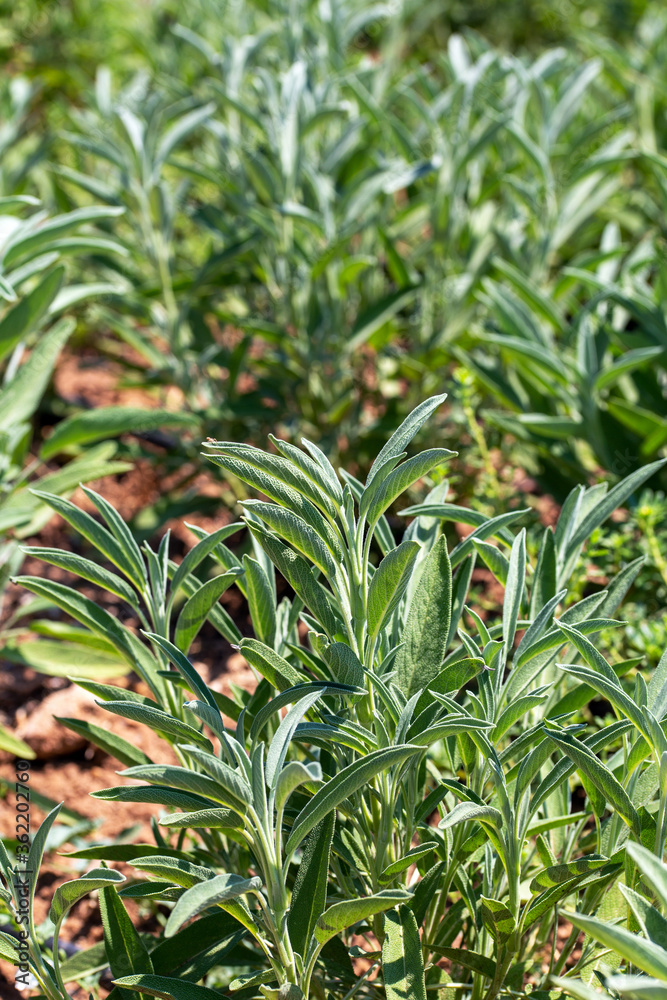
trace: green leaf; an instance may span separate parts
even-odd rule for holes
[[[452,579],[446,539],[440,535],[425,560],[420,578],[412,598],[403,635],[403,644],[399,650],[395,664],[397,683],[408,699],[418,691],[427,688],[432,680],[439,674],[445,654],[450,625]]]
[[[605,495],[600,500],[585,516],[575,529],[567,541],[566,558],[578,549],[590,536],[595,529],[601,524],[640,486],[660,469],[667,462],[666,458],[647,465],[626,477]]]
[[[569,881],[578,876],[582,876],[599,869],[608,864],[608,859],[599,855],[589,855],[567,863],[548,867],[536,875],[530,883],[530,890],[535,893]]]
[[[418,860],[425,857],[440,846],[438,842],[434,841],[426,841],[420,845],[411,849],[403,856],[396,861],[385,867],[378,877],[378,881],[380,885],[384,885],[388,884],[401,873],[405,871],[414,863]]]
[[[427,945],[427,950],[439,956],[449,959],[453,966],[460,966],[490,979],[494,978],[496,970],[496,963],[490,958],[466,949]]]
[[[238,569],[216,576],[200,586],[195,592],[185,603],[179,615],[174,632],[174,643],[186,656],[193,641],[203,625],[213,607],[239,574]]]
[[[34,895],[37,879],[39,873],[48,835],[63,805],[61,802],[53,808],[46,816],[42,822],[33,838],[28,855],[26,867],[27,871],[31,872],[29,900],[32,902]]]
[[[299,723],[307,712],[325,693],[326,689],[311,691],[298,701],[286,714],[282,720],[269,746],[264,773],[267,786],[271,791],[275,786],[287,754],[290,742]]]
[[[113,981],[113,985],[126,989],[131,989],[143,994],[156,997],[162,1000],[220,1000],[220,992],[179,979],[148,974],[138,974],[124,977]]]
[[[184,923],[204,910],[217,904],[234,899],[242,894],[259,890],[263,884],[261,878],[257,877],[246,879],[233,874],[220,874],[208,880],[197,884],[188,889],[179,899],[172,910],[165,928],[165,934],[166,938],[173,937]]]
[[[62,978],[65,983],[77,982],[91,974],[106,969],[109,963],[104,941],[100,941],[90,947],[77,952],[62,963],[60,967]]]
[[[38,350],[34,350],[9,381],[3,385],[0,401],[0,430],[8,431],[29,420],[35,412],[43,396],[59,354],[74,329],[74,321],[69,319],[58,322],[45,334],[40,338]]]
[[[150,409],[135,407],[107,406],[94,409],[83,413],[79,413],[59,422],[41,449],[40,455],[43,460],[47,460],[62,451],[75,446],[86,445],[96,441],[103,440],[125,433],[140,434],[165,428],[196,429],[198,422],[196,415],[185,412],[175,412],[162,409]]]
[[[192,742],[212,752],[213,746],[209,740],[195,728],[170,715],[156,708],[127,701],[105,701],[99,703],[104,709],[120,717],[141,723],[154,731],[176,739],[182,742]],[[152,764],[150,760],[139,762],[132,762]]]
[[[61,265],[48,272],[29,293],[23,296],[17,304],[7,311],[0,321],[0,360],[6,357],[27,334],[37,330],[41,321],[62,285],[65,267]]]
[[[324,653],[325,658],[333,678],[337,683],[363,689],[364,683],[364,669],[357,655],[346,642],[335,642],[330,644]]]
[[[591,782],[606,799],[636,835],[640,837],[640,824],[638,815],[626,791],[610,771],[587,746],[566,733],[552,729],[547,722],[546,731],[548,736]]]
[[[397,606],[406,590],[420,546],[418,542],[409,540],[403,542],[386,555],[377,568],[370,583],[367,605],[368,629],[371,641],[375,640],[382,627]]]
[[[153,764],[149,765],[140,765],[126,769],[122,774],[127,777],[146,780],[153,784],[181,789],[186,792],[196,793],[207,799],[221,804],[243,814],[251,800],[244,782],[232,769],[217,759],[193,747],[187,751],[198,760],[206,759],[208,767],[216,767],[217,774],[215,779],[183,767]]]
[[[276,610],[271,585],[264,569],[257,560],[246,554],[243,559],[247,597],[253,629],[259,640],[270,647],[274,645],[276,636],[277,624]]]
[[[33,556],[81,577],[120,597],[134,607],[138,606],[138,599],[136,591],[119,576],[90,560],[64,550],[45,547],[25,546],[21,549],[26,555]]]
[[[143,573],[137,581],[133,562],[128,560],[126,553],[115,537],[89,514],[79,509],[76,505],[65,499],[54,494],[32,489],[33,494],[50,507],[57,513],[92,545],[96,548],[111,562],[137,585],[141,590],[145,583]]]
[[[318,582],[305,559],[275,536],[265,531],[250,521],[248,526],[281,574],[296,593],[298,597],[318,621],[331,640],[339,633],[344,633],[344,627],[335,614],[332,605],[333,596]]]
[[[171,601],[185,581],[194,571],[225,539],[239,531],[244,527],[243,522],[234,522],[205,535],[197,543],[184,557],[182,561],[176,569],[171,580]],[[230,551],[223,547],[223,551]]]
[[[313,933],[316,941],[321,946],[337,934],[359,922],[402,903],[406,903],[410,898],[410,893],[400,890],[393,890],[389,889],[367,897],[342,901],[334,904],[326,909],[318,919]]]
[[[567,912],[564,916],[577,928],[584,931],[597,941],[618,954],[649,975],[655,976],[663,981],[667,980],[667,951],[620,926],[614,925],[580,913]]]
[[[335,537],[331,531],[330,549],[322,540],[319,534],[297,514],[280,506],[256,500],[243,501],[243,506],[263,521],[274,531],[288,542],[330,578],[334,577],[336,565],[333,557],[342,562],[343,555]]]
[[[52,676],[70,677],[73,672],[81,673],[94,677],[111,679],[127,675],[132,667],[126,657],[117,656],[112,650],[96,649],[87,643],[79,642],[68,642],[61,638],[52,640],[45,639],[21,641],[8,640],[3,649],[3,656],[7,661],[30,667],[38,672]]]
[[[482,916],[486,928],[499,945],[504,944],[515,931],[515,921],[509,909],[502,902],[482,895],[480,899]]]
[[[107,219],[116,217],[124,212],[124,208],[97,206],[87,206],[54,217],[43,222],[36,230],[26,233],[21,226],[5,244],[3,264],[6,269],[10,267],[20,258],[30,253],[34,256],[35,252],[57,239],[86,223],[94,222],[101,219]]]
[[[421,286],[417,285],[391,292],[378,301],[373,303],[364,310],[358,318],[346,344],[346,350],[350,352],[355,351],[362,345],[368,341],[370,337],[409,302],[415,297]]]
[[[237,935],[244,930],[237,920],[220,908],[210,914],[203,916],[180,931],[172,937],[163,936],[159,942],[151,951],[151,958],[156,974],[167,975],[178,972],[182,977],[195,981],[202,976],[185,975],[181,970],[199,954],[207,952],[209,948],[225,941],[237,943]]]
[[[366,513],[369,527],[374,527],[380,517],[407,488],[420,479],[437,466],[457,454],[444,448],[426,449],[414,457],[408,459],[388,474],[384,480],[377,489],[373,489],[372,496],[366,512],[362,494],[360,505],[360,513]],[[368,485],[365,490],[370,490]]]
[[[113,886],[108,886],[101,889],[99,896],[100,913],[104,936],[104,942],[109,966],[114,977],[120,977],[134,973],[153,973],[153,965],[144,942],[135,929],[124,905]]]
[[[244,638],[239,645],[239,650],[249,663],[253,667],[274,687],[280,691],[285,691],[304,683],[305,677],[300,672],[281,656],[262,642],[257,640]]]
[[[173,644],[168,640],[156,633],[146,632],[146,636],[157,644],[166,654],[187,683],[191,691],[202,701],[210,706],[216,714],[220,714],[214,695],[200,677],[195,669],[184,654]]]
[[[474,802],[469,802],[465,801],[457,804],[437,825],[441,829],[446,829],[460,823],[467,822],[472,820],[485,821],[492,823],[498,830],[502,825],[502,815],[498,809],[488,805],[480,805]]]
[[[378,471],[385,463],[389,459],[402,453],[429,417],[447,398],[447,394],[440,394],[432,397],[424,401],[410,413],[380,451],[373,463],[366,481],[366,488],[370,485]]]
[[[329,813],[377,774],[391,766],[401,763],[409,757],[420,752],[423,748],[408,745],[400,747],[382,748],[350,764],[344,768],[321,788],[301,811],[295,820],[285,848],[285,857],[289,858],[307,834]]]
[[[276,438],[273,434],[269,434],[269,438],[279,452],[299,467],[301,471],[319,487],[322,491],[328,495],[334,504],[341,505],[343,501],[342,489],[334,469],[325,455],[318,446],[302,437],[301,442],[307,449],[312,457],[305,454],[302,450],[286,441]]]
[[[491,572],[493,573],[503,586],[506,586],[509,569],[509,561],[498,547],[477,539],[473,539],[473,546]]]
[[[208,445],[215,453],[205,456],[284,507],[297,513],[316,531],[322,530],[322,518],[314,507],[326,513],[330,518],[335,519],[338,513],[336,504],[312,480],[290,461],[281,456],[271,454],[249,445],[242,445],[229,442],[216,442]]]
[[[127,766],[146,763],[152,763],[151,759],[139,748],[113,733],[86,721],[69,718],[54,716],[55,720],[100,748],[105,752]]]
[[[18,757],[22,757],[31,760],[35,759],[36,755],[32,748],[22,740],[17,737],[9,730],[4,726],[0,724],[0,749],[8,752]]]
[[[503,622],[503,638],[505,645],[505,660],[508,657],[513,645],[518,620],[524,593],[526,564],[526,532],[523,528],[513,542],[509,563],[507,581],[504,598],[502,624]]]
[[[426,1000],[426,990],[423,959],[420,936],[414,913],[405,905],[400,905],[397,910],[386,912],[384,918],[385,939],[382,944],[382,971],[387,1000]]]
[[[301,956],[305,957],[316,922],[325,909],[327,883],[332,841],[335,823],[335,814],[332,810],[311,830],[303,849],[301,861],[295,879],[288,918],[289,935],[293,947]]]
[[[187,889],[198,884],[212,879],[215,874],[211,869],[196,865],[182,858],[174,858],[158,855],[151,855],[144,857],[134,858],[131,863],[134,867],[147,872],[161,880],[165,879]]]
[[[212,807],[215,803],[203,796],[185,793],[181,789],[165,786],[160,787],[144,786],[116,786],[111,788],[101,789],[90,793],[93,797],[105,800],[127,802],[140,802],[163,805],[190,810]]]
[[[541,610],[555,595],[557,591],[557,557],[553,529],[550,527],[546,527],[543,535],[534,576],[530,601],[530,616],[533,621]]]
[[[19,952],[14,938],[5,932],[0,931],[0,958],[16,966],[19,966]]]
[[[49,913],[49,918],[54,924],[58,925],[72,905],[91,891],[111,884],[125,881],[125,877],[119,872],[109,869],[94,869],[81,876],[77,879],[66,882],[58,886],[53,896]]]
[[[645,884],[655,893],[663,907],[667,908],[667,868],[656,856],[640,844],[630,842],[626,846],[626,852],[642,874]]]
[[[156,673],[156,664],[147,648],[126,628],[114,617],[94,602],[84,597],[76,591],[55,581],[48,581],[35,577],[18,577],[16,581],[38,596],[51,601],[82,624],[89,628],[96,634],[109,641],[153,689]]]

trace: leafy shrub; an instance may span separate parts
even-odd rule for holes
[[[446,483],[434,487],[424,504],[402,511],[413,518],[398,545],[384,515],[411,483],[451,460],[454,453],[439,447],[405,457],[415,433],[444,399],[438,395],[413,411],[380,451],[364,484],[331,466],[321,449],[305,440],[303,450],[273,437],[274,452],[230,442],[209,442],[208,453],[224,470],[270,499],[243,503],[254,550],[239,562],[224,542],[234,524],[202,538],[178,567],[169,558],[167,536],[156,551],[138,546],[111,506],[92,494],[105,525],[58,498],[47,498],[114,567],[113,571],[59,551],[32,551],[127,600],[151,645],[74,588],[33,577],[19,578],[37,596],[47,597],[124,656],[148,685],[150,697],[88,679],[78,681],[112,714],[141,721],[170,743],[179,763],[159,763],[104,728],[63,720],[126,765],[125,776],[138,782],[93,793],[106,799],[167,805],[154,845],[93,845],[74,857],[127,861],[142,875],[117,891],[111,883],[101,891],[106,952],[117,986],[181,1000],[218,965],[250,969],[225,985],[242,997],[293,998],[311,995],[421,996],[454,980],[490,1000],[502,991],[520,990],[525,979],[543,983],[542,950],[552,951],[551,972],[562,973],[577,941],[576,928],[562,947],[556,943],[560,909],[568,900],[583,917],[595,914],[623,870],[626,842],[642,842],[661,858],[665,840],[665,802],[659,771],[667,745],[663,734],[667,656],[647,683],[635,660],[610,664],[595,644],[602,630],[623,627],[614,617],[643,560],[624,566],[605,589],[572,603],[567,587],[591,533],[657,469],[649,465],[614,486],[577,487],[568,497],[555,530],[546,529],[535,566],[526,557],[525,530],[511,530],[527,512],[513,509],[491,518],[446,501]],[[231,630],[217,599],[233,579],[246,593],[256,635],[237,644],[259,679],[255,691],[223,696],[204,683],[187,658],[188,645],[207,617],[227,637]],[[475,560],[480,558],[505,588],[501,619],[485,622],[466,602]],[[168,918],[159,937],[148,939],[134,931],[122,903],[125,897],[150,900]],[[66,995],[56,957],[32,962],[48,997]],[[577,720],[593,699],[604,699],[613,722],[589,726]],[[440,527],[447,521],[468,523],[474,531],[450,550]],[[276,569],[294,594],[276,601]],[[217,569],[207,580],[195,575],[210,555]],[[176,618],[173,603],[181,589],[188,598]],[[380,978],[353,966],[360,954]],[[81,880],[66,895],[73,900],[87,888]]]

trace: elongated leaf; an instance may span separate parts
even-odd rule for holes
[[[138,765],[127,769],[123,772],[124,776],[139,779],[144,779],[156,785],[174,787],[190,793],[196,793],[209,800],[219,803],[243,814],[250,800],[249,793],[244,790],[244,784],[238,775],[216,758],[211,758],[221,766],[215,779],[182,767],[163,765]],[[204,752],[193,748],[189,751],[194,758],[201,759]],[[232,777],[226,772],[231,772]]]
[[[173,737],[182,742],[186,741],[195,743],[212,752],[213,746],[205,736],[193,727],[156,708],[127,701],[106,701],[100,703],[103,708],[116,715],[145,725],[155,731]],[[153,763],[148,760],[142,763]]]
[[[120,977],[134,973],[153,973],[153,965],[144,942],[135,929],[122,901],[112,885],[101,889],[99,896],[100,913],[104,935],[104,942],[111,972],[114,977]]]
[[[405,855],[389,865],[383,870],[378,878],[379,883],[382,885],[388,884],[401,873],[405,871],[418,860],[426,856],[439,846],[438,842],[434,841],[426,841],[420,845],[411,849]]]
[[[105,589],[127,601],[131,605],[136,607],[138,603],[137,592],[119,576],[90,560],[64,550],[44,547],[36,547],[26,546],[21,549],[26,555],[33,556],[43,561],[71,572]]]
[[[577,741],[567,733],[554,731],[547,724],[546,734],[574,763],[614,808],[625,822],[631,827],[636,836],[640,837],[640,824],[638,815],[626,791],[610,771],[583,742]]]
[[[488,805],[480,805],[473,802],[460,802],[438,823],[439,828],[446,829],[455,825],[473,820],[486,821],[498,828],[502,827],[502,815],[498,809]]]
[[[298,514],[274,504],[270,504],[256,500],[243,502],[244,507],[263,520],[270,528],[287,541],[330,578],[335,575],[334,557],[342,561],[342,552],[333,534],[330,543],[332,550],[324,543],[316,531],[307,524]]]
[[[187,810],[195,810],[203,808],[213,807],[215,803],[202,795],[197,795],[184,792],[180,789],[167,786],[156,787],[148,786],[117,786],[104,789],[100,789],[90,793],[93,797],[105,800],[128,802],[141,802],[164,805]]]
[[[197,672],[187,658],[175,645],[156,633],[146,632],[146,636],[157,644],[167,655],[171,661],[176,667],[192,691],[202,701],[208,704],[215,712],[219,713],[217,703],[211,691],[199,676]]]
[[[194,572],[199,565],[227,538],[243,528],[242,522],[233,522],[209,534],[205,534],[185,556],[173,575],[171,583],[171,589],[172,595],[176,593],[190,574]]]
[[[281,721],[268,749],[265,768],[265,779],[269,790],[274,788],[286,757],[290,742],[298,725],[305,714],[322,696],[326,689],[322,689],[309,692],[292,707]]]
[[[220,995],[219,991],[179,979],[149,974],[136,974],[113,980],[113,985],[125,989],[129,989],[164,1000],[219,1000]]]
[[[667,459],[661,459],[633,472],[614,487],[588,512],[569,538],[567,544],[567,556],[577,550],[590,536],[595,529],[601,524],[640,486],[660,469],[666,463]]]
[[[296,817],[285,848],[285,854],[288,859],[307,834],[329,813],[377,774],[391,766],[399,764],[411,756],[421,751],[421,747],[405,746],[379,749],[345,767],[322,787]]]
[[[384,557],[374,574],[369,588],[367,606],[368,628],[372,641],[378,635],[383,625],[388,619],[400,601],[407,587],[417,555],[420,550],[419,542],[407,540],[403,542]]]
[[[180,430],[195,429],[197,425],[197,417],[186,412],[174,412],[162,409],[149,410],[136,407],[111,407],[102,407],[72,416],[60,422],[42,447],[40,454],[43,459],[47,460],[65,449],[107,439],[125,433],[140,434],[166,428],[176,428]]]
[[[270,647],[274,646],[277,626],[277,619],[273,593],[268,577],[262,565],[256,560],[246,554],[243,558],[248,603],[254,630],[259,640]]]
[[[547,867],[532,879],[530,886],[531,892],[538,892],[569,881],[574,878],[602,868],[608,863],[608,859],[598,855],[590,855],[568,863]]]
[[[176,625],[174,635],[174,644],[187,655],[193,641],[222,594],[228,589],[238,575],[238,570],[233,570],[215,577],[202,584],[186,602],[181,610]]]
[[[62,285],[65,269],[62,265],[55,268],[45,275],[37,285],[14,306],[6,312],[0,321],[0,360],[7,356],[27,333],[36,331],[42,318],[46,315],[48,309]]]
[[[172,937],[185,922],[213,905],[233,899],[245,893],[260,890],[262,883],[261,878],[256,877],[245,879],[233,874],[220,874],[209,880],[196,884],[189,889],[179,898],[170,915],[165,930],[165,937]]]
[[[257,525],[249,523],[250,529],[281,574],[287,581],[300,599],[316,618],[331,640],[339,634],[344,634],[344,628],[333,610],[333,598],[317,580],[305,559],[275,536],[266,532]]]
[[[366,513],[369,527],[373,527],[388,508],[408,487],[424,476],[435,467],[457,454],[447,449],[437,448],[426,450],[415,456],[408,459],[391,472],[374,492]],[[362,510],[363,496],[360,505],[360,513]]]
[[[636,843],[627,843],[626,852],[637,866],[644,878],[645,883],[657,896],[663,907],[667,908],[667,871],[665,867],[656,856],[641,845]]]
[[[326,905],[328,871],[335,823],[335,814],[332,810],[312,829],[305,843],[299,868],[295,880],[288,917],[288,923],[290,938],[293,948],[304,958],[316,923],[323,912]]]
[[[526,536],[525,529],[522,529],[515,539],[512,546],[503,606],[503,638],[505,645],[505,659],[509,654],[513,645],[517,622],[523,598],[525,583],[526,553]]]
[[[282,692],[302,684],[306,678],[286,660],[263,643],[257,640],[244,638],[238,648],[251,666],[258,670],[260,674],[268,680],[271,685]]]
[[[396,658],[395,666],[397,683],[407,698],[412,697],[417,691],[425,689],[440,671],[445,653],[450,627],[452,579],[446,539],[440,535],[425,561],[420,579],[413,595],[403,635],[403,643]]]
[[[20,961],[18,948],[15,940],[7,933],[0,931],[0,958],[18,967]]]
[[[156,665],[149,651],[128,629],[123,626],[110,614],[94,602],[84,597],[76,591],[55,581],[48,581],[35,577],[23,577],[16,579],[20,584],[37,595],[51,601],[82,624],[91,629],[94,633],[111,642],[117,650],[121,653],[134,669],[138,670],[149,685],[154,686],[156,674]]]
[[[49,915],[50,920],[55,924],[59,924],[64,916],[74,903],[93,890],[116,883],[125,881],[125,877],[121,873],[111,869],[94,869],[74,880],[63,883],[56,890],[52,899]]]
[[[384,918],[385,938],[382,945],[382,970],[387,1000],[426,1000],[426,990],[421,942],[414,914],[406,905],[400,905],[398,909],[386,912]]]
[[[458,965],[471,971],[482,975],[489,979],[493,979],[496,971],[496,963],[490,958],[466,949],[446,947],[441,947],[433,945],[427,945],[428,950],[436,955],[449,959],[454,966]]]
[[[195,885],[212,879],[215,874],[211,869],[196,865],[184,859],[150,855],[146,857],[132,858],[132,866],[156,876],[160,879],[167,879],[171,882],[188,889]]]
[[[273,455],[248,445],[240,445],[228,442],[217,442],[209,445],[213,453],[206,456],[211,460],[284,507],[297,513],[316,531],[322,530],[322,518],[313,507],[318,508],[332,518],[337,516],[337,506],[323,490],[319,489],[312,480],[290,461],[281,456]]]
[[[447,397],[447,393],[431,397],[424,401],[410,413],[380,451],[373,463],[366,481],[366,488],[370,485],[378,471],[388,459],[403,452],[407,446],[432,413],[442,404]]]
[[[515,930],[515,922],[509,909],[502,902],[481,895],[481,910],[484,923],[490,933],[500,945],[506,942]]]
[[[146,763],[152,763],[151,759],[139,748],[113,733],[86,721],[62,717],[54,716],[56,720],[69,729],[85,738],[108,754],[127,766]]]
[[[39,405],[60,352],[74,329],[74,322],[70,320],[62,320],[54,325],[48,332],[41,337],[38,350],[34,350],[9,382],[4,385],[0,399],[0,430],[9,430],[30,419]]]
[[[314,931],[314,937],[320,946],[342,931],[361,921],[409,900],[410,893],[400,890],[384,890],[379,893],[364,898],[341,901],[327,908],[317,921]]]
[[[33,489],[33,494],[54,510],[70,525],[126,575],[140,588],[145,584],[143,572],[137,580],[133,562],[128,559],[122,547],[114,536],[102,526],[89,514],[79,509],[76,505],[65,499],[54,494]]]
[[[616,952],[639,969],[664,981],[667,980],[667,951],[623,928],[580,913],[568,913],[567,917],[574,926],[584,931],[600,943]]]

